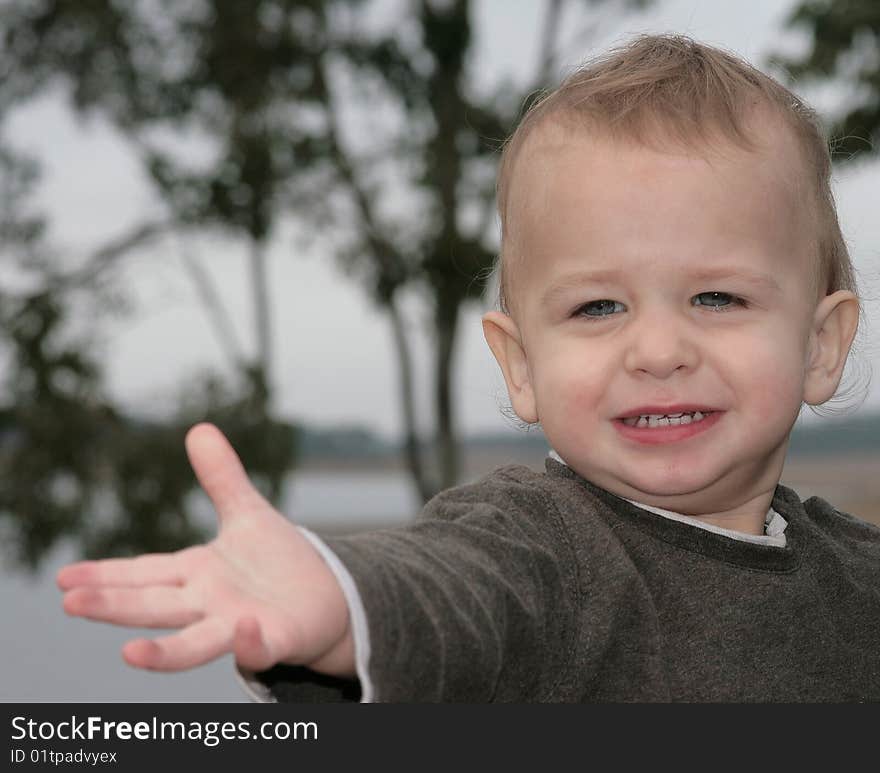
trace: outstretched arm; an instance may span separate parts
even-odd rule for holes
[[[124,660],[135,667],[163,671],[176,671],[196,667],[230,652],[243,667],[259,671],[277,663],[302,664],[320,672],[338,676],[352,676],[355,672],[352,640],[347,605],[335,576],[309,541],[261,496],[251,483],[232,447],[216,427],[204,423],[191,429],[186,438],[187,453],[200,484],[214,504],[220,531],[212,542],[173,553],[75,563],[60,569],[56,581],[64,592],[64,610],[69,614],[126,626],[181,629],[175,633],[152,640],[136,638],[123,647]]]

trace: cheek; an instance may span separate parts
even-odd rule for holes
[[[748,400],[756,416],[770,424],[790,420],[792,414],[796,416],[802,402],[804,379],[804,367],[802,351],[802,342],[791,337],[777,337],[766,336],[750,338],[736,347],[725,347],[731,356],[726,361],[735,374],[733,377],[740,391],[740,398]]]
[[[607,393],[608,368],[602,366],[603,359],[593,350],[588,357],[578,347],[558,347],[555,351],[548,352],[534,364],[533,382],[539,413],[546,416],[553,414],[580,415],[596,411],[597,406]]]

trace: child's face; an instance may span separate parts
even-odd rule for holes
[[[552,447],[581,475],[619,495],[682,512],[715,512],[726,503],[732,508],[773,489],[780,477],[789,434],[803,401],[821,403],[834,393],[844,362],[813,371],[822,360],[818,331],[831,310],[854,295],[840,292],[818,303],[813,285],[815,229],[814,206],[797,191],[801,166],[791,141],[778,143],[773,153],[752,154],[732,147],[710,160],[568,135],[527,144],[517,166],[508,209],[516,255],[511,266],[511,317],[493,311],[484,318],[487,338],[505,374],[514,408],[524,421],[539,421]],[[668,414],[701,406],[713,412],[701,421],[670,427],[629,428],[621,419],[643,413],[665,413],[644,406],[669,407]],[[848,302],[841,338],[849,349],[858,307]]]

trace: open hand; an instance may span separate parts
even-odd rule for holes
[[[202,423],[192,428],[186,436],[186,449],[198,480],[215,507],[220,529],[214,541],[173,553],[75,563],[62,568],[57,575],[58,586],[65,591],[63,606],[68,614],[125,626],[182,629],[165,637],[129,641],[123,648],[123,658],[134,667],[163,671],[175,671],[196,667],[230,652],[243,667],[259,671],[279,662],[303,664],[324,673],[346,676],[354,674],[353,650],[346,602],[334,575],[309,541],[261,496],[249,480],[235,452],[217,427]]]

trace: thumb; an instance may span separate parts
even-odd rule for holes
[[[256,505],[268,505],[266,501],[250,481],[239,458],[226,438],[218,428],[211,424],[201,423],[191,428],[186,435],[185,444],[189,460],[202,488],[211,500],[222,524],[235,515],[247,512]]]
[[[266,670],[276,663],[276,659],[272,655],[266,643],[256,617],[250,616],[241,619],[236,623],[233,644],[233,651],[237,663],[247,669],[254,671]]]

